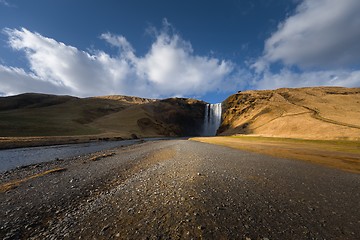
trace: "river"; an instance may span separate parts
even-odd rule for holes
[[[70,144],[49,146],[37,147],[21,148],[4,150],[0,150],[0,173],[18,167],[25,166],[38,163],[51,161],[57,159],[63,159],[96,152],[98,151],[105,150],[121,146],[126,146],[141,142],[141,140],[124,140],[120,141],[112,141],[96,142],[76,144]],[[148,140],[159,140],[157,139],[145,139]]]

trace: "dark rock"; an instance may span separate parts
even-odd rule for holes
[[[134,139],[139,139],[137,135],[133,133],[132,135],[131,133],[131,138]]]

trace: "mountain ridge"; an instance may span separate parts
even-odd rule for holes
[[[176,136],[196,136],[201,135],[204,116],[204,110],[206,102],[200,100],[185,98],[151,99],[132,96],[115,95],[80,98],[66,95],[60,96],[48,94],[27,93],[6,97],[0,97],[0,137],[62,136],[90,135],[113,136],[124,138],[143,137]],[[222,123],[218,131],[218,135],[256,135],[270,137],[279,137],[313,139],[350,140],[360,140],[360,88],[326,87],[309,87],[305,88],[281,88],[274,90],[253,90],[241,91],[230,96],[222,102]]]

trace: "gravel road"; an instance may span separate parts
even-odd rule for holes
[[[98,152],[98,156],[105,154],[105,158],[94,158],[94,154],[85,155],[59,161],[48,162],[6,172],[0,175],[0,185],[59,167],[67,170],[52,173],[25,181],[16,188],[0,194],[0,239],[247,239],[360,239],[360,175],[314,165],[301,161],[281,159],[188,140],[169,140],[149,142]]]

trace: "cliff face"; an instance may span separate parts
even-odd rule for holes
[[[298,138],[315,139],[360,139],[360,88],[320,87],[306,88],[290,89],[286,88],[274,90],[254,91],[248,91],[240,92],[229,97],[223,102],[223,121],[217,133],[220,135],[248,134],[268,136]]]
[[[138,121],[138,125],[142,128],[148,127],[150,122],[150,126],[157,126],[158,134],[169,136],[200,136],[203,124],[205,104],[204,102],[192,99],[180,98],[170,98],[168,99],[162,100],[152,104],[147,104],[143,106],[149,117]]]

